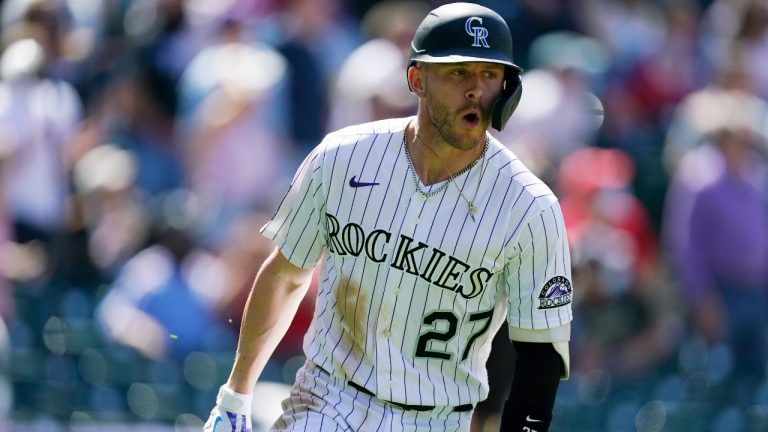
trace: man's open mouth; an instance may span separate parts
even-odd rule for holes
[[[480,117],[477,113],[471,112],[473,113],[464,114],[466,115],[462,116],[462,120],[464,124],[470,127],[474,127],[478,125],[480,121]]]

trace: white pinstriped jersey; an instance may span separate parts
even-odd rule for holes
[[[304,350],[311,361],[337,376],[366,387],[380,399],[414,405],[451,406],[476,403],[488,396],[486,365],[493,336],[507,317],[513,340],[517,331],[539,330],[545,341],[562,341],[572,317],[569,251],[559,203],[549,188],[525,168],[513,153],[492,137],[484,160],[454,179],[458,188],[451,186],[426,199],[416,188],[403,144],[404,127],[414,117],[380,121],[346,128],[329,135],[303,162],[275,216],[261,229],[264,235],[276,241],[282,254],[298,267],[311,268],[323,258],[314,319],[304,341]],[[473,196],[482,172],[474,204],[479,208],[473,222],[459,188],[468,196]],[[425,192],[439,188],[440,184],[420,186]]]

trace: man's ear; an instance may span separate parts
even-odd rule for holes
[[[426,95],[424,83],[424,71],[423,67],[418,67],[417,65],[413,65],[408,68],[407,73],[408,84],[410,89],[415,95],[419,97],[423,97]]]

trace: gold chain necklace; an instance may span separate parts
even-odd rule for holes
[[[433,196],[441,192],[447,188],[449,184],[454,184],[461,197],[467,204],[470,217],[475,221],[474,217],[478,210],[474,203],[480,188],[481,180],[485,170],[485,158],[489,145],[489,140],[487,136],[484,149],[480,157],[476,159],[466,167],[454,174],[449,171],[444,162],[431,147],[430,147],[415,133],[415,137],[422,145],[430,151],[441,164],[449,178],[439,188],[426,192],[421,189],[414,165],[407,147],[407,133],[404,131],[403,143],[405,151],[411,170],[415,186],[418,192],[426,198]],[[462,190],[455,182],[455,178],[472,169],[482,158],[481,170],[476,188],[471,200],[467,199]]]

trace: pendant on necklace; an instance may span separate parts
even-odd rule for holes
[[[468,203],[469,207],[468,211],[474,223],[475,219],[474,217],[478,210],[477,207],[476,208],[472,202]]]

